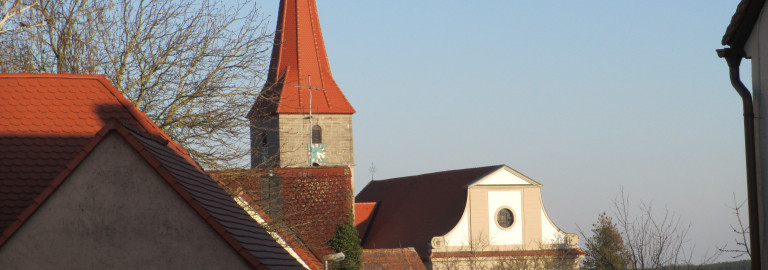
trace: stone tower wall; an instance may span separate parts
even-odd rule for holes
[[[326,144],[327,161],[323,166],[345,166],[354,164],[352,122],[352,114],[313,114],[312,125],[319,125],[322,129],[322,143]],[[280,148],[279,157],[281,167],[302,167],[309,166],[308,161],[308,145],[310,142],[310,122],[307,114],[282,114],[278,116],[279,136],[279,146]]]

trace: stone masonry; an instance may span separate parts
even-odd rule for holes
[[[253,167],[268,167],[272,166],[287,167],[308,167],[308,145],[310,141],[310,123],[308,114],[280,114],[280,115],[266,117],[253,121],[252,136],[252,161]],[[322,143],[326,144],[327,162],[322,166],[345,166],[354,165],[352,122],[352,114],[313,114],[312,125],[319,125],[322,129]]]

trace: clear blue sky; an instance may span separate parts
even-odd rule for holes
[[[670,209],[692,224],[689,236],[700,253],[726,243],[735,246],[729,224],[737,222],[729,207],[734,193],[739,201],[746,199],[741,100],[729,83],[726,62],[715,55],[738,0],[621,1],[456,1],[452,0],[390,1],[342,1],[318,0],[318,9],[333,76],[357,111],[354,117],[356,192],[363,188],[372,177],[368,169],[373,163],[376,167],[375,180],[447,170],[499,164],[506,164],[543,184],[543,201],[551,219],[566,232],[588,231],[600,212],[610,211],[612,200],[623,188],[635,202],[652,202],[657,210]],[[273,29],[279,1],[262,1],[263,11],[270,16]],[[749,61],[741,63],[749,86]]]

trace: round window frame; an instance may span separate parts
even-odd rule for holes
[[[498,228],[505,231],[512,229],[516,225],[518,218],[516,212],[510,207],[505,205],[500,207],[495,211],[495,213],[493,217],[493,221],[497,228]],[[508,227],[504,227],[499,224],[498,220],[498,216],[501,211],[506,210],[504,209],[509,210],[512,216],[512,222]]]

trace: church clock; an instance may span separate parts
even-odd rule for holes
[[[320,144],[316,143],[314,144],[310,144],[308,145],[309,149],[309,161],[310,165],[318,164],[324,164],[326,161],[326,145],[324,144]]]

